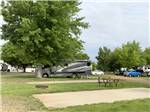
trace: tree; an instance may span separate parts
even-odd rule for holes
[[[145,60],[142,56],[142,51],[138,42],[134,41],[132,42],[128,42],[125,44],[123,44],[121,48],[117,48],[115,51],[115,56],[116,56],[118,60],[117,62],[121,67],[125,67],[130,68],[140,66],[145,64]]]
[[[96,58],[98,62],[97,63],[97,68],[104,71],[108,71],[109,69],[110,58],[111,54],[111,50],[106,47],[102,47],[104,48],[100,47],[99,49],[98,56]]]
[[[109,70],[113,71],[117,71],[116,70],[121,68],[121,67],[118,57],[119,52],[120,54],[120,50],[121,49],[117,48],[112,52],[111,52],[110,56],[110,60],[108,61],[110,61],[108,65],[109,69]]]
[[[88,60],[89,58],[89,57],[86,53],[80,52],[76,54],[75,59],[80,60]]]
[[[92,71],[96,70],[97,66],[98,65],[94,62],[92,62]]]
[[[23,67],[24,71],[23,69],[23,72],[26,72],[26,68],[27,66],[32,64],[32,60],[31,57],[26,55],[24,51],[24,49],[20,49],[12,44],[13,43],[7,42],[6,44],[2,46],[2,50],[1,57],[3,60],[11,65],[15,66],[19,66]]]
[[[130,68],[137,67],[143,65],[147,63],[148,64],[150,60],[149,57],[150,59],[149,53],[150,55],[150,50],[149,48],[145,49],[144,54],[143,51],[142,52],[141,48],[138,42],[134,41],[130,42],[126,42],[128,43],[122,45],[121,47],[117,47],[114,51],[112,51],[109,49],[105,47],[99,49],[98,56],[96,57],[98,61],[98,66],[97,64],[98,69],[104,70],[105,71],[109,70],[113,71],[117,69],[121,69],[119,68],[124,67]]]
[[[143,53],[143,57],[145,58],[147,66],[148,65],[150,65],[150,47],[148,48],[146,48]]]
[[[82,42],[79,37],[81,33],[81,29],[83,28],[87,28],[88,24],[84,22],[83,21],[84,17],[79,17],[77,13],[81,10],[78,6],[81,4],[77,1],[9,1],[6,3],[2,2],[2,15],[6,23],[2,26],[2,36],[1,38],[5,40],[9,40],[12,44],[21,49],[23,49],[26,56],[25,57],[29,56],[33,58],[32,62],[38,64],[42,64],[61,63],[63,59],[64,60],[70,59],[74,59],[76,53],[81,51],[83,48]]]

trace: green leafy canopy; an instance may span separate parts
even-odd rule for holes
[[[43,64],[56,63],[60,63],[62,58],[62,60],[69,59],[73,59],[75,58],[75,54],[80,53],[83,48],[82,42],[83,43],[79,37],[81,33],[81,29],[84,28],[88,28],[88,23],[83,22],[84,17],[79,17],[78,13],[80,10],[79,5],[81,4],[77,1],[61,1],[57,0],[59,1],[8,1],[7,3],[3,3],[2,8],[2,14],[5,22],[6,22],[2,27],[2,34],[1,39],[7,40],[17,47],[24,50],[25,55],[28,56],[32,57],[33,62]]]

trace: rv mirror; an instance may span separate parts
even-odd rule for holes
[[[91,64],[91,62],[87,62],[87,66],[90,66]]]
[[[65,63],[64,66],[68,66],[68,63]]]

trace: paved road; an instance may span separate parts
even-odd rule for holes
[[[41,81],[31,82],[27,82],[27,84],[49,84],[62,83],[82,83],[93,82],[97,82],[97,80],[69,80],[67,81]]]
[[[123,80],[134,82],[145,83],[146,84],[150,84],[150,78],[146,77],[127,77],[121,76],[111,75],[113,76],[109,75],[111,78],[117,78]]]
[[[71,92],[58,93],[44,94],[36,94],[32,96],[40,100],[46,107],[53,108],[62,108],[70,106],[82,105],[86,104],[101,103],[111,103],[115,101],[128,100],[141,99],[146,98],[150,98],[150,89],[146,88],[134,88],[130,89],[124,89],[106,90],[99,90],[89,91]]]
[[[82,83],[93,82],[97,82],[97,80],[70,80],[66,81],[39,81],[27,82],[27,84],[48,84],[63,83]],[[150,84],[150,79],[146,79],[145,77],[145,79],[140,77],[129,77],[119,76],[109,75],[107,76],[106,74],[106,77],[110,77],[116,79],[124,80],[133,82],[137,82],[141,83]]]

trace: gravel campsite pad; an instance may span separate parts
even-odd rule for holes
[[[150,89],[146,88],[134,88],[130,89],[127,89],[103,90],[85,91],[75,92],[69,92],[59,93],[41,94],[35,94],[32,96],[40,100],[46,107],[51,108],[62,108],[70,106],[82,105],[86,104],[101,103],[111,103],[116,101],[127,100],[141,99],[146,98],[150,98]]]

